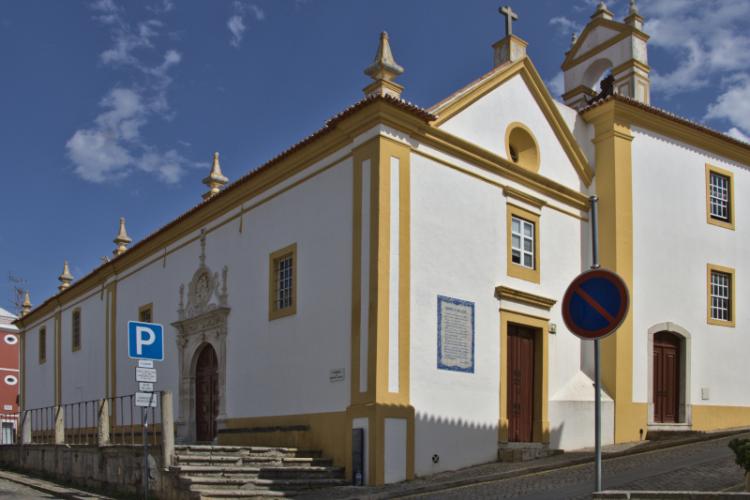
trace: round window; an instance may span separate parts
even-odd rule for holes
[[[4,340],[6,344],[13,345],[17,343],[18,342],[18,338],[14,335],[9,334],[4,337]]]
[[[510,161],[522,167],[535,172],[539,170],[540,158],[538,147],[535,138],[529,129],[525,126],[515,121],[509,125],[506,132],[506,156]]]
[[[4,380],[7,385],[16,385],[18,381],[17,377],[13,375],[9,375],[5,376]]]

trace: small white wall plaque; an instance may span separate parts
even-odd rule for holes
[[[336,369],[331,369],[329,372],[329,380],[331,383],[336,382],[340,382],[345,380],[345,369],[343,368],[340,368]]]

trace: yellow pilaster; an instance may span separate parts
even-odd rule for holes
[[[61,403],[61,380],[62,376],[61,357],[61,311],[56,311],[54,318],[54,395],[55,406],[59,406]]]
[[[347,411],[349,427],[346,439],[348,454],[351,455],[351,424],[354,418],[368,418],[368,476],[370,484],[382,484],[384,480],[385,450],[385,418],[398,418],[407,420],[407,478],[414,478],[414,409],[410,405],[409,391],[410,273],[410,149],[407,145],[379,136],[354,149],[353,154],[353,200],[352,287],[351,404]],[[389,344],[391,291],[390,287],[391,243],[391,158],[397,158],[399,163],[398,192],[399,257],[398,316],[398,392],[389,392]],[[369,186],[369,233],[368,304],[362,304],[361,284],[363,278],[361,270],[362,248],[362,203],[364,186]],[[367,360],[360,359],[360,323],[363,306],[367,308]],[[362,362],[366,362],[367,390],[360,393],[360,368]],[[363,181],[363,163],[369,161],[369,182]],[[346,472],[351,477],[351,462]]]
[[[609,102],[590,111],[583,117],[595,126],[596,170],[596,190],[599,197],[599,237],[601,266],[619,274],[625,282],[629,290],[633,290],[633,214],[631,145],[633,138],[629,122],[618,115],[616,102]],[[639,430],[646,430],[647,420],[647,406],[642,403],[633,403],[633,313],[632,308],[616,333],[601,341],[601,364],[602,382],[605,389],[613,398],[615,403],[615,442],[637,441],[640,437]]]

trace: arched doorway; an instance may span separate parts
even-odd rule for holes
[[[655,423],[679,423],[680,417],[681,359],[681,337],[665,330],[654,334],[653,345],[653,400],[654,408],[653,419]]]
[[[196,439],[200,442],[212,442],[217,434],[217,427],[216,423],[219,412],[219,385],[218,362],[215,350],[210,344],[206,344],[201,350],[198,356],[195,372],[195,404],[196,426]]]

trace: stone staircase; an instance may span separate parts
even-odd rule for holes
[[[179,489],[188,493],[182,497],[196,500],[292,497],[296,495],[314,489],[348,484],[344,481],[344,468],[333,466],[330,460],[321,458],[319,452],[305,452],[292,448],[201,445],[175,446],[174,465],[170,467],[170,472],[176,475]]]

